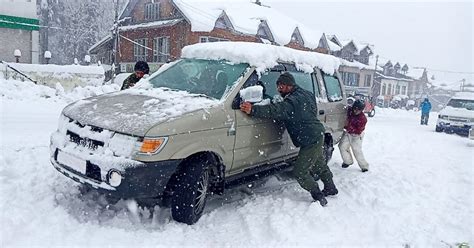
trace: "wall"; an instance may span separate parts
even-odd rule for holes
[[[28,63],[32,62],[31,50],[32,52],[32,43],[31,41],[32,31],[23,30],[19,29],[14,29],[0,28],[0,59],[9,62],[15,62],[15,58],[13,55],[15,49],[20,49],[22,55],[19,62]]]
[[[37,19],[36,4],[36,0],[0,0],[0,14],[14,16]]]

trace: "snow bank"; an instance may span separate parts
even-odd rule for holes
[[[3,101],[20,101],[33,102],[38,100],[47,99],[56,102],[72,102],[89,97],[111,92],[117,91],[121,88],[113,83],[113,85],[93,86],[77,87],[68,92],[65,91],[63,87],[59,83],[53,88],[47,86],[34,84],[33,82],[28,81],[8,80],[0,78],[0,96]]]
[[[105,76],[104,75],[104,70],[102,66],[92,65],[88,66],[76,65],[65,65],[43,64],[32,64],[12,63],[8,63],[8,65],[25,74],[34,80],[39,84],[46,85],[54,88],[57,83],[59,83],[68,91],[78,86],[99,86],[103,84]],[[23,77],[11,69],[7,69],[5,65],[1,65],[0,69],[5,72],[6,70],[6,78],[16,78],[21,79]]]
[[[197,58],[201,59],[226,60],[235,63],[246,63],[257,68],[257,71],[261,72],[278,64],[278,61],[286,61],[295,62],[298,69],[307,72],[313,72],[313,68],[317,67],[321,69],[325,72],[332,75],[339,67],[340,63],[339,59],[333,56],[314,52],[309,52],[292,49],[287,47],[256,43],[246,42],[215,42],[211,43],[200,43],[184,47],[182,51],[182,57],[187,58]]]

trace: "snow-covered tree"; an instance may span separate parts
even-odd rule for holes
[[[113,24],[114,18],[114,2],[118,0],[84,0],[80,1],[74,0],[38,0],[38,5],[40,20],[40,24],[45,27],[41,27],[41,47],[43,51],[48,50],[55,54],[54,58],[50,59],[52,63],[63,64],[71,64],[74,58],[82,58],[87,54],[87,50],[96,42],[105,36]],[[123,5],[125,1],[121,0],[119,4]]]

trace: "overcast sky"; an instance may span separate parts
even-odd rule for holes
[[[473,20],[474,5],[472,1],[456,2],[444,2],[440,1],[432,2],[364,2],[354,1],[336,2],[301,0],[261,0],[263,4],[267,4],[293,18],[313,28],[329,34],[334,34],[340,38],[345,39],[354,38],[362,42],[366,42],[375,45],[375,53],[394,62],[407,63],[410,67],[421,66],[439,70],[473,72],[473,46]],[[465,78],[472,81],[473,74],[450,74],[437,72],[438,77],[447,77],[451,80]]]

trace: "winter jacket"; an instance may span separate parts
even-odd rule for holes
[[[323,134],[325,131],[324,127],[317,117],[317,106],[314,95],[307,91],[295,85],[292,92],[285,96],[283,102],[273,103],[266,105],[253,105],[251,113],[252,116],[283,121],[295,146],[299,147],[303,147],[317,143],[321,139]]]
[[[347,133],[355,135],[359,135],[365,130],[366,122],[367,124],[367,119],[364,113],[362,112],[357,115],[355,115],[352,109],[352,107],[349,107],[347,114],[347,121],[345,127]]]
[[[423,114],[428,114],[430,112],[431,108],[431,103],[428,101],[426,100],[422,102],[420,106],[421,110]]]
[[[133,73],[125,79],[121,88],[121,90],[127,89],[134,86],[140,79],[137,77],[135,73]]]

